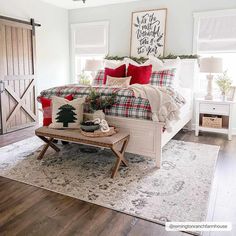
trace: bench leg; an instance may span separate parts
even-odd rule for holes
[[[122,147],[120,151],[118,151],[113,147],[111,147],[111,149],[115,155],[117,159],[114,167],[112,173],[111,178],[114,178],[115,177],[117,173],[121,163],[122,163],[126,166],[128,166],[128,163],[124,156],[125,152],[126,149],[129,141],[129,137],[127,137],[124,141]]]
[[[40,160],[43,158],[46,152],[49,147],[49,146],[53,148],[56,152],[59,152],[60,150],[54,143],[53,145],[53,140],[55,139],[51,138],[48,139],[43,136],[37,136],[46,143],[44,147],[40,153],[37,159]]]

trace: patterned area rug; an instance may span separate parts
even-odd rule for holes
[[[164,148],[162,166],[159,170],[155,168],[155,160],[138,155],[129,154],[125,155],[129,162],[129,167],[121,167],[119,174],[114,180],[110,178],[111,169],[114,164],[115,159],[112,153],[108,150],[103,150],[75,144],[69,144],[65,146],[61,146],[61,152],[57,153],[50,149],[43,160],[39,161],[36,158],[42,148],[42,143],[38,138],[34,137],[2,148],[0,150],[0,175],[15,180],[26,183],[70,196],[142,218],[155,222],[164,224],[167,221],[204,221],[207,215],[208,201],[216,163],[219,147],[215,146],[171,140]]]

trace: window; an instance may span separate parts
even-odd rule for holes
[[[194,13],[194,51],[202,54],[206,53],[210,54],[211,53],[236,52],[236,9],[234,10],[229,10],[206,12],[198,13]]]
[[[84,72],[85,63],[87,59],[103,59],[108,53],[108,38],[109,22],[92,22],[90,23],[83,23],[75,24],[71,25],[71,41],[72,71],[72,82],[78,82],[78,78],[80,74]]]
[[[194,13],[194,25],[193,48],[193,52],[201,56],[205,57],[212,56],[219,57],[223,58],[223,66],[224,70],[227,70],[232,79],[234,84],[236,85],[236,69],[235,65],[236,57],[236,9],[229,9],[231,10],[226,10],[206,12]],[[199,87],[200,93],[205,93],[206,83],[207,83],[204,75],[200,74],[199,77]],[[214,87],[215,95],[219,94],[218,88],[215,84]]]

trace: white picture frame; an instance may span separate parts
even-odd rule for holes
[[[231,86],[231,87],[228,92],[227,95],[227,100],[230,101],[235,101],[236,99],[236,86]]]
[[[165,49],[166,33],[167,8],[162,8],[162,9],[158,9],[142,11],[133,12],[131,22],[131,33],[130,52],[130,56],[135,57],[144,57],[146,58],[151,55],[156,56],[164,56]]]

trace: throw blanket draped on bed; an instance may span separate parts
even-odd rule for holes
[[[171,96],[171,95],[170,91],[165,88],[160,87],[147,84],[148,85],[134,84],[128,87],[134,92],[135,97],[140,97],[144,99],[148,99],[149,102],[151,107],[152,113],[152,119],[153,121],[157,121],[165,123],[165,127],[170,133],[171,129],[170,122],[174,120],[179,120],[179,112],[180,106]]]

